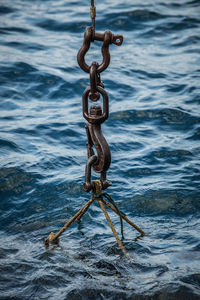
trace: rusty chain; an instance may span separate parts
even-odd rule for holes
[[[123,36],[119,35],[114,35],[111,31],[107,30],[103,33],[97,33],[95,30],[96,7],[94,5],[94,0],[91,0],[91,8],[90,8],[92,23],[92,27],[87,27],[85,31],[82,47],[80,49],[77,56],[78,63],[81,69],[90,74],[90,86],[86,88],[82,96],[83,114],[84,118],[89,122],[86,125],[86,131],[88,140],[87,145],[88,162],[87,162],[85,170],[85,182],[83,186],[85,191],[91,191],[95,192],[95,186],[94,181],[91,180],[91,169],[93,168],[94,171],[101,174],[102,189],[105,189],[112,184],[111,182],[106,179],[106,173],[109,168],[111,161],[111,155],[109,147],[106,140],[101,131],[101,124],[109,117],[109,100],[108,95],[104,88],[104,85],[101,79],[100,73],[107,69],[110,63],[109,45],[112,44],[119,46],[123,43]],[[92,62],[90,66],[85,62],[85,56],[90,48],[91,42],[95,41],[102,41],[102,46],[101,50],[102,54],[102,63]],[[97,102],[100,98],[101,95],[103,99],[103,111],[100,105],[93,105],[89,107],[89,99],[93,102]],[[93,148],[94,146],[96,150],[96,155]]]
[[[111,161],[111,155],[109,147],[106,140],[101,131],[101,124],[109,117],[109,101],[107,93],[101,80],[100,73],[104,71],[109,65],[110,61],[109,45],[114,44],[120,46],[123,41],[123,37],[120,35],[113,35],[108,29],[103,33],[95,33],[95,25],[96,9],[94,5],[94,0],[91,0],[91,11],[92,27],[87,27],[84,36],[83,44],[78,53],[77,58],[79,66],[86,72],[90,74],[90,87],[86,88],[82,96],[83,112],[83,116],[88,122],[86,125],[86,131],[88,140],[87,145],[87,149],[88,159],[85,170],[85,182],[83,186],[86,192],[92,191],[92,197],[71,219],[67,221],[57,234],[51,232],[48,237],[43,241],[48,248],[49,243],[58,243],[60,235],[75,221],[80,221],[81,218],[89,208],[95,199],[97,199],[111,228],[120,248],[125,255],[128,255],[105,208],[104,204],[120,216],[121,228],[121,233],[123,238],[123,227],[122,218],[143,235],[146,234],[142,230],[126,217],[126,215],[119,210],[111,196],[106,193],[101,192],[112,184],[112,183],[106,179],[106,173],[109,168]],[[85,61],[85,56],[90,47],[91,42],[95,41],[95,40],[103,42],[101,51],[103,58],[102,62],[99,66],[98,62],[93,62],[89,67]],[[89,99],[93,102],[97,102],[100,98],[100,94],[103,99],[103,112],[100,105],[93,105],[89,107]],[[91,172],[92,168],[96,172],[101,174],[100,180],[91,180]],[[93,145],[96,149],[96,155],[93,147]]]

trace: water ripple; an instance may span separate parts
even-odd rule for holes
[[[80,223],[74,223],[63,235],[59,244],[44,248],[43,240],[51,231],[56,232],[89,198],[82,188],[87,157],[85,131],[81,105],[81,97],[84,90],[89,84],[89,77],[77,66],[76,55],[81,46],[85,27],[90,25],[89,4],[74,0],[36,1],[9,0],[0,6],[1,23],[0,30],[0,85],[1,105],[0,126],[1,131],[0,184],[0,243],[1,299],[116,299],[200,299],[199,280],[200,258],[199,221],[200,207],[199,203],[200,163],[199,140],[200,136],[199,97],[199,0],[142,1],[104,1],[96,3],[97,9],[96,27],[99,32],[109,29],[114,33],[125,35],[122,47],[110,45],[111,63],[107,71],[101,75],[109,95],[110,109],[109,119],[102,125],[102,130],[111,148],[112,162],[107,176],[114,184],[109,190],[121,210],[148,234],[142,238],[128,224],[124,224],[125,238],[123,242],[132,260],[123,258],[101,210],[95,202]],[[100,42],[94,42],[86,58],[88,64],[95,60],[101,62]],[[119,217],[110,211],[111,219],[120,233]]]

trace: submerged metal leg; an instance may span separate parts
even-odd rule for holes
[[[61,234],[75,221],[78,219],[76,218],[81,218],[83,214],[87,211],[89,207],[92,203],[94,200],[92,197],[75,215],[68,221],[66,223],[60,230],[57,234],[56,234],[52,232],[50,234],[44,241],[45,245],[47,245],[48,246],[50,242],[58,242],[58,239]]]
[[[141,229],[135,224],[130,220],[128,219],[124,213],[121,213],[121,217],[128,223],[133,227],[139,232],[143,235],[145,235],[145,232]],[[115,208],[105,200],[103,198],[102,200],[104,203],[105,204],[117,214],[119,215],[119,214]]]
[[[119,237],[111,220],[100,198],[99,201],[98,199],[101,209],[102,209],[107,220],[114,235],[120,248],[124,254],[124,255],[128,255],[127,254],[126,250],[121,241]]]

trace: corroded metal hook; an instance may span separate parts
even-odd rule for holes
[[[93,168],[95,172],[99,173],[107,171],[110,165],[111,161],[111,155],[109,147],[105,138],[102,133],[100,124],[87,124],[86,127],[86,131],[88,139],[87,148],[88,158],[89,158],[95,154],[93,149],[93,145],[96,149],[97,155],[97,161],[93,164]]]
[[[85,180],[84,187],[85,191],[95,190],[94,189],[94,185],[92,181],[91,180],[91,167],[96,172],[101,174],[102,189],[105,189],[112,184],[106,178],[106,173],[110,165],[111,161],[111,155],[109,147],[105,138],[102,133],[101,128],[101,122],[98,123],[86,124],[86,131],[88,139],[87,146],[88,161],[86,165],[85,174]],[[101,116],[102,115],[102,111],[100,106],[92,106],[90,110],[90,114],[96,116]],[[97,149],[96,150],[97,155],[96,156],[94,151],[93,146]]]

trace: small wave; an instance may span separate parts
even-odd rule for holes
[[[166,148],[163,148],[158,151],[155,151],[152,153],[155,157],[160,158],[165,158],[170,159],[172,157],[176,157],[177,159],[178,160],[179,160],[181,156],[182,160],[184,158],[192,156],[192,153],[190,151],[181,149],[171,150],[170,150]]]
[[[194,45],[199,43],[200,41],[200,37],[196,35],[194,35],[187,37],[183,37],[178,40],[179,41],[172,42],[171,46],[175,48],[180,47],[191,47],[191,45]]]
[[[14,194],[19,194],[30,189],[31,183],[31,178],[30,174],[24,172],[15,168],[8,168],[4,169],[0,169],[0,190],[2,197],[3,195],[3,193],[9,193],[7,192]]]
[[[12,80],[12,84],[14,82],[21,82],[21,81],[26,79],[28,74],[36,71],[38,70],[31,65],[23,62],[18,62],[13,64],[9,64],[6,66],[2,66],[1,77],[1,83],[8,84],[9,80]],[[28,82],[30,83],[31,82],[30,78],[28,78]]]
[[[192,131],[192,134],[186,139],[191,140],[195,140],[199,141],[200,139],[200,127],[196,128]]]
[[[103,27],[103,21],[104,23],[105,21],[107,26],[111,24],[115,28],[117,27],[127,31],[131,30],[135,30],[144,27],[144,23],[152,21],[156,21],[164,18],[166,17],[156,12],[144,10],[141,10],[137,9],[139,10],[127,11],[120,13],[118,13],[106,14],[104,19],[102,21],[101,19],[102,25],[101,24],[99,25]]]
[[[194,116],[187,112],[181,111],[183,110],[178,109],[162,108],[164,109],[146,110],[132,110],[116,112],[112,113],[111,116],[112,120],[116,120],[114,121],[120,120],[126,123],[130,124],[132,123],[137,124],[141,122],[141,121],[146,123],[146,122],[154,120],[155,121],[161,121],[159,122],[165,124],[174,125],[172,124],[182,125],[185,130],[187,126],[187,130],[200,121],[199,118]],[[179,127],[180,131],[181,127]]]
[[[4,15],[2,14],[8,14],[13,12],[17,10],[10,7],[4,6],[0,6],[0,14]]]
[[[44,50],[47,48],[45,46],[35,43],[29,43],[31,42],[27,43],[13,42],[7,42],[9,43],[4,43],[4,45],[9,47],[19,49],[23,51],[34,51],[32,52]]]
[[[191,0],[193,1],[188,1],[186,4],[193,7],[198,7],[199,9],[199,0]]]
[[[11,27],[0,27],[0,32],[3,34],[7,34],[15,32],[20,33],[29,34],[31,33],[31,29],[19,27],[14,27],[15,26]]]
[[[51,31],[65,32],[70,31],[74,33],[77,32],[81,32],[85,29],[88,24],[89,23],[83,22],[71,22],[73,21],[67,22],[63,22],[57,21],[53,19],[46,19],[35,23],[35,26],[37,26],[43,29]]]
[[[130,209],[136,213],[153,215],[164,214],[172,214],[181,216],[193,213],[200,212],[200,204],[197,195],[190,193],[189,192],[187,196],[178,192],[174,191],[167,190],[169,191],[154,191],[148,194],[141,196],[136,196],[130,200],[130,204],[132,201],[132,210],[130,206]]]
[[[20,150],[17,144],[12,141],[7,140],[3,139],[0,139],[0,142],[1,152],[3,147],[4,149],[4,147],[8,149],[16,151],[20,151]]]
[[[153,25],[155,26],[149,27],[148,27],[143,31],[142,36],[144,38],[150,38],[157,37],[160,35],[166,36],[171,34],[175,32],[178,33],[178,32],[190,29],[196,29],[198,28],[199,20],[195,18],[184,17],[173,21],[167,20],[166,20],[161,23]]]

